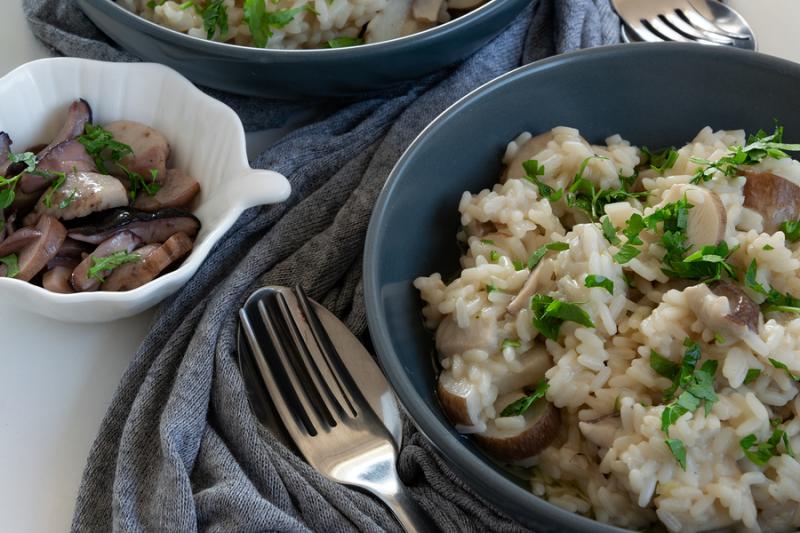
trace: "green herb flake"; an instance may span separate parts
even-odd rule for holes
[[[504,292],[504,290],[497,287],[492,283],[490,283],[486,285],[486,287],[487,293],[498,292]]]
[[[684,471],[686,470],[686,449],[683,443],[680,439],[666,439],[665,442],[670,451]]]
[[[520,341],[518,340],[505,339],[502,343],[502,348],[512,347],[513,348],[519,348],[521,345]]]
[[[55,193],[64,183],[66,179],[66,174],[62,172],[57,172],[56,178],[42,197],[42,201],[45,207],[49,209],[52,208],[52,198]]]
[[[662,174],[667,170],[673,168],[677,160],[679,155],[673,146],[656,152],[652,152],[646,147],[642,147],[641,151],[645,154],[647,161],[651,169],[661,174]]]
[[[481,239],[480,242],[485,245],[495,245],[495,243],[493,240],[487,239]]]
[[[651,367],[659,374],[672,379],[672,386],[664,392],[664,401],[672,401],[663,409],[661,421],[661,429],[669,437],[669,427],[677,421],[683,414],[695,412],[703,401],[706,417],[718,399],[714,389],[714,379],[718,366],[718,362],[714,360],[706,360],[699,369],[695,369],[701,357],[699,344],[688,337],[683,343],[686,348],[681,364],[677,365],[667,360],[655,352],[651,351]],[[684,389],[677,398],[673,400],[679,389]]]
[[[92,255],[92,261],[93,265],[88,272],[88,277],[96,280],[102,283],[105,281],[105,273],[112,271],[122,265],[128,263],[136,262],[140,260],[140,255],[123,251],[118,251],[107,256],[99,258]]]
[[[563,251],[569,249],[569,244],[565,242],[553,242],[541,246],[530,255],[527,264],[528,269],[534,269],[547,253],[549,251]]]
[[[526,268],[526,266],[524,262],[516,260],[515,259],[512,263],[516,271],[520,271]]]
[[[743,382],[745,384],[749,384],[753,382],[761,375],[762,371],[759,369],[754,368],[750,368],[747,372],[745,378]]]
[[[714,340],[716,344],[724,344],[726,340],[724,336],[720,333],[715,331],[714,336]]]
[[[493,250],[491,250],[490,253],[490,261],[494,262],[498,261],[501,256],[500,255],[497,251]]]
[[[597,287],[605,289],[608,293],[613,295],[614,289],[614,281],[601,275],[589,274],[585,279],[585,287],[589,288],[593,288]]]
[[[785,363],[769,357],[769,361],[773,367],[779,369],[783,370],[790,379],[800,382],[800,376],[793,374]]]
[[[212,40],[217,29],[219,30],[219,38],[222,42],[227,38],[228,30],[228,15],[227,8],[222,0],[212,0],[210,3],[206,4],[202,11],[203,24],[204,28],[207,33],[207,39]]]
[[[765,251],[769,251],[774,250],[774,247],[768,244],[767,244],[762,247],[762,249]]]
[[[547,338],[552,340],[557,341],[561,326],[564,322],[569,321],[577,323],[586,327],[596,327],[587,313],[576,304],[562,301],[543,294],[535,294],[531,300],[531,309],[533,312],[532,322],[534,327]]]
[[[787,455],[794,456],[788,437],[785,431],[776,427],[767,441],[759,444],[756,434],[749,434],[740,440],[740,446],[747,458],[756,465],[762,467],[766,466],[770,459],[781,454],[778,450],[778,446],[782,441]]]
[[[340,48],[347,47],[356,46],[364,44],[364,39],[357,37],[348,37],[344,36],[328,40],[326,44],[330,48]]]
[[[544,166],[540,165],[537,160],[529,160],[522,163],[523,168],[525,172],[524,178],[532,183],[537,187],[540,197],[547,199],[552,202],[558,201],[562,196],[564,191],[561,189],[555,190],[550,186],[546,184],[539,179],[539,176],[543,176],[545,172]]]
[[[678,374],[680,366],[659,354],[655,350],[651,350],[650,357],[650,365],[653,370],[660,375],[669,379],[673,380]]]
[[[749,265],[745,275],[745,286],[756,293],[766,296],[765,301],[761,304],[761,308],[764,313],[771,312],[783,312],[800,314],[800,299],[796,298],[789,294],[783,294],[771,287],[767,288],[756,280],[757,272],[757,264],[754,258]]]
[[[302,7],[279,9],[275,11],[267,11],[263,0],[244,0],[243,9],[244,15],[244,19],[250,29],[254,45],[259,48],[265,48],[269,39],[273,34],[273,29],[280,29],[291,23],[296,15],[306,10],[305,6]]]
[[[526,390],[527,395],[513,402],[504,408],[500,415],[502,417],[517,416],[522,415],[539,400],[545,398],[549,385],[546,379],[542,379],[537,384],[533,391]]]
[[[596,189],[595,184],[583,177],[589,162],[593,159],[608,159],[602,156],[590,156],[583,160],[572,182],[566,189],[566,199],[568,206],[585,211],[591,220],[597,221],[605,211],[605,206],[609,204],[647,196],[647,192],[632,193],[624,189]]]
[[[780,225],[780,229],[785,235],[787,240],[791,242],[795,242],[800,240],[800,220],[796,221],[785,221]]]
[[[0,258],[0,263],[6,266],[6,272],[5,276],[10,278],[14,278],[18,275],[20,271],[18,265],[18,258],[16,254],[11,254]]]
[[[609,217],[608,216],[601,218],[601,226],[603,234],[606,239],[609,243],[613,245],[617,245],[620,243],[620,239],[617,235],[616,230],[614,226],[611,222]]]

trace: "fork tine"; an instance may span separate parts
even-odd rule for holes
[[[300,405],[300,400],[290,391],[283,391],[278,382],[283,380],[276,377],[266,355],[260,347],[265,346],[273,341],[264,342],[263,335],[266,331],[256,330],[245,309],[241,309],[239,315],[246,337],[257,367],[269,394],[287,431],[295,443],[301,443],[306,436],[316,434],[316,430],[310,419]],[[294,396],[293,406],[289,406],[290,398]]]
[[[303,313],[306,317],[311,331],[319,348],[325,362],[324,369],[325,373],[330,376],[329,382],[335,383],[335,387],[349,409],[352,417],[358,416],[357,402],[363,405],[367,402],[361,398],[360,391],[343,362],[336,348],[302,287],[298,284],[294,290]]]
[[[733,41],[729,38],[721,35],[717,33],[703,30],[699,30],[686,19],[680,15],[680,9],[662,14],[666,23],[673,27],[676,31],[685,35],[699,42],[706,41],[711,41],[718,44],[725,45],[734,45]]]
[[[331,389],[328,384],[326,378],[321,372],[311,348],[300,330],[298,321],[290,309],[285,296],[280,292],[276,292],[276,298],[277,304],[286,325],[294,347],[298,353],[301,362],[304,366],[303,370],[313,385],[312,394],[315,400],[325,412],[325,416],[329,419],[330,425],[334,426],[341,421],[340,416],[345,409],[340,400]]]

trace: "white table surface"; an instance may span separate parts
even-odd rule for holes
[[[97,326],[63,324],[17,311],[0,297],[0,456],[0,530],[32,533],[67,531],[87,454],[118,383],[147,329],[152,313],[147,312],[129,319]],[[739,9],[752,25],[759,41],[761,51],[800,62],[800,33],[793,29],[800,17],[800,0],[729,0],[730,4]],[[25,22],[19,0],[5,0],[0,21],[0,76],[24,62],[49,55],[47,50],[35,40]],[[248,136],[252,144],[262,144],[275,135]]]

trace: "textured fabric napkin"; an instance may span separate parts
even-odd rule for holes
[[[395,161],[424,126],[466,92],[524,63],[573,49],[618,42],[618,22],[606,0],[542,0],[527,9],[503,34],[454,70],[433,76],[389,97],[332,106],[325,119],[291,133],[252,162],[255,167],[275,169],[288,177],[294,189],[288,202],[248,210],[212,252],[192,281],[159,308],[150,331],[126,372],[93,445],[83,477],[72,526],[75,531],[265,531],[399,531],[399,526],[378,500],[328,481],[288,450],[251,415],[236,358],[237,310],[253,290],[264,285],[303,285],[313,297],[337,314],[358,335],[366,333],[361,277],[363,245],[371,209]],[[398,469],[416,499],[444,531],[522,531],[538,524],[518,524],[474,495],[413,427],[407,423]],[[24,0],[25,11],[35,34],[59,54],[126,62],[135,59],[117,49],[87,20],[71,0]],[[213,93],[234,107],[249,129],[279,125],[298,105]]]

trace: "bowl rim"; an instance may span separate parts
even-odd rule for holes
[[[110,16],[126,17],[123,20],[134,28],[154,37],[161,37],[178,42],[183,41],[184,46],[211,53],[234,54],[243,59],[257,59],[271,56],[298,59],[306,57],[319,57],[324,53],[331,59],[347,59],[357,57],[372,56],[386,52],[401,52],[411,47],[430,45],[465,27],[469,28],[502,9],[506,3],[502,0],[490,0],[484,4],[452,20],[413,34],[375,43],[367,43],[357,46],[333,48],[299,49],[281,49],[259,48],[204,39],[187,34],[153,22],[127,9],[114,0],[79,0],[79,4],[88,3],[103,11]],[[528,0],[528,3],[535,3],[539,0]]]
[[[643,57],[652,62],[657,54],[692,54],[715,61],[733,60],[768,68],[775,71],[793,70],[800,78],[800,64],[780,58],[746,50],[686,43],[625,43],[578,50],[558,55],[519,67],[480,86],[456,101],[424,128],[403,153],[391,171],[380,193],[369,221],[363,262],[365,303],[368,326],[379,362],[405,411],[425,437],[468,484],[474,485],[475,480],[494,489],[478,494],[502,509],[511,506],[520,509],[534,508],[541,518],[552,521],[552,525],[572,528],[583,531],[625,532],[630,531],[567,511],[537,496],[506,478],[489,465],[488,461],[476,461],[473,455],[451,431],[452,427],[439,421],[426,401],[416,392],[390,340],[390,326],[382,312],[381,291],[377,276],[379,257],[387,210],[401,174],[427,139],[445,125],[450,118],[461,113],[474,101],[512,83],[567,64],[605,59],[617,59],[621,56]],[[520,514],[513,517],[519,521],[525,517]],[[471,464],[471,472],[463,465]]]
[[[241,199],[234,199],[215,226],[210,229],[201,246],[194,247],[178,268],[166,273],[135,289],[117,292],[105,291],[81,292],[67,294],[55,293],[28,282],[11,278],[0,278],[0,289],[13,286],[15,291],[31,291],[32,297],[41,298],[56,305],[92,303],[101,304],[116,304],[136,302],[167,288],[170,293],[184,285],[199,269],[221,237],[227,232],[247,206]],[[68,65],[73,63],[77,78],[85,76],[86,69],[112,69],[154,72],[165,79],[170,78],[180,85],[183,91],[200,96],[205,105],[217,108],[233,120],[237,133],[230,154],[236,156],[234,173],[238,177],[253,173],[269,173],[286,179],[275,171],[250,168],[247,156],[245,132],[240,118],[229,106],[203,92],[177,71],[159,63],[145,62],[124,63],[69,57],[50,57],[24,63],[0,78],[0,84],[8,83],[17,76],[35,76],[34,70],[50,64]]]

